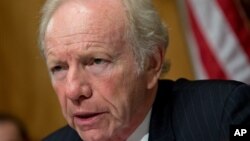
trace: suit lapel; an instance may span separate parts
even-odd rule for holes
[[[173,81],[168,81],[164,80],[166,81],[160,81],[157,94],[155,101],[153,105],[152,113],[150,122],[149,135],[149,141],[174,141],[175,139],[172,127],[172,100],[172,90],[174,83]]]

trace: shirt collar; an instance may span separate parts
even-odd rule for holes
[[[128,141],[147,141],[148,139],[149,126],[151,114],[151,109],[147,114],[143,121],[136,129],[129,137],[127,140]]]

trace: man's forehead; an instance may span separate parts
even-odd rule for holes
[[[111,27],[115,28],[117,27],[119,28],[125,24],[125,12],[124,7],[121,1],[119,0],[66,0],[58,7],[50,20],[48,24],[47,31],[48,32],[64,32],[61,30],[63,25],[64,30],[65,29],[70,28],[71,31],[74,32],[74,30],[79,30],[81,27],[83,31],[87,26],[93,26],[91,27],[98,26],[95,28],[102,27],[106,28]]]

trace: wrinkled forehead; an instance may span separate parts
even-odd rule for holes
[[[126,16],[125,9],[123,5],[121,0],[65,0],[56,10],[52,16],[49,22],[47,27],[46,34],[53,33],[54,35],[58,34],[59,35],[63,35],[65,31],[68,34],[72,33],[72,34],[77,32],[77,31],[81,30],[86,31],[90,26],[92,30],[94,29],[101,30],[97,28],[107,29],[111,29],[109,28],[116,29],[124,27],[125,27],[126,20]]]

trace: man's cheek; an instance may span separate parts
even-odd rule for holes
[[[54,88],[55,92],[57,97],[59,101],[60,106],[62,110],[62,112],[65,118],[66,118],[68,113],[67,112],[69,107],[67,107],[67,98],[65,93],[65,89],[64,91],[63,87],[57,87],[59,86],[55,87]]]

